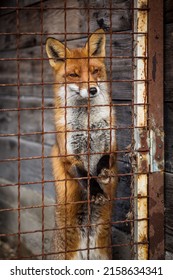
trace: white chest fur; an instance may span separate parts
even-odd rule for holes
[[[113,131],[110,134],[110,119],[111,121],[108,93],[101,89],[98,96],[90,100],[82,98],[70,87],[66,89],[66,102],[64,100],[64,89],[63,86],[58,94],[62,101],[66,103],[66,106],[65,112],[66,118],[65,117],[58,121],[67,128],[71,132],[67,132],[67,153],[79,155],[83,162],[86,170],[90,169],[90,173],[94,175],[96,171],[96,167],[99,160],[104,152],[110,152],[111,141],[115,141],[114,140],[115,135]]]

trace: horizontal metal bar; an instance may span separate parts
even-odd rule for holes
[[[29,107],[13,108],[0,108],[0,112],[8,112],[29,111],[34,111],[41,110],[39,111],[46,110],[51,110],[58,109],[54,106],[46,106],[42,107]],[[90,108],[95,107],[113,107],[131,107],[137,105],[135,106],[141,105],[145,105],[143,104],[138,104],[126,103],[122,103],[118,104],[114,103],[110,105],[104,104],[106,105],[90,105]],[[86,108],[89,106],[85,105],[80,105],[78,106],[69,106],[59,107],[62,108]],[[0,97],[1,99],[1,94]],[[149,105],[148,103],[147,105]]]
[[[38,184],[47,183],[64,182],[65,180],[65,179],[61,180],[48,180],[44,179],[44,181],[40,180],[42,181],[30,181],[24,182],[20,181],[20,186],[34,185]],[[118,177],[132,176],[135,175],[131,172],[127,173],[119,173],[115,175]],[[4,188],[12,186],[15,187],[13,186],[18,186],[19,182],[15,183],[1,184],[0,183],[0,187],[6,187]],[[77,180],[81,180],[81,178],[73,178]],[[73,179],[67,179],[66,180],[66,181],[69,180],[69,181]]]
[[[21,137],[28,136],[36,135],[51,134],[61,134],[73,132],[85,132],[102,131],[106,131],[106,130],[110,131],[110,129],[110,128],[105,128],[97,129],[91,128],[93,129],[88,128],[88,129],[71,130],[57,131],[37,131],[26,133],[28,132],[12,133],[0,133],[0,137],[2,138],[7,137],[14,137],[23,136]],[[111,128],[111,130],[124,130],[128,129],[129,130],[133,130],[135,128],[140,128],[144,129],[148,127],[146,126],[139,126],[141,127],[133,126],[126,126],[124,127],[120,126],[116,126],[118,127]],[[141,152],[141,149],[140,150]]]
[[[34,6],[23,7],[17,6],[2,6],[1,5],[0,10],[20,10],[18,11],[25,10],[43,10],[41,11],[48,10],[63,10],[64,12],[64,7],[47,7],[41,6],[43,7],[37,6],[38,7]],[[65,9],[66,10],[82,10],[86,11],[93,10],[110,10],[123,11],[127,11],[127,8],[120,8],[111,6],[111,9],[110,6],[98,7],[98,4],[96,7],[92,6],[84,7],[70,7],[66,6]],[[149,8],[147,7],[141,8],[129,7],[128,10],[136,10],[145,11],[149,11]]]
[[[51,110],[58,109],[54,106],[46,106],[42,107],[30,107],[12,108],[0,108],[0,112],[8,112],[29,111],[34,111],[41,110],[39,111],[46,110]],[[90,108],[95,107],[125,107],[142,106],[144,105],[147,106],[151,105],[148,103],[135,103],[131,102],[131,103],[113,103],[109,105],[105,104],[106,105],[90,105]],[[85,105],[81,105],[77,106],[64,106],[60,107],[61,109],[70,108],[86,108],[89,106]],[[1,94],[0,97],[1,99]],[[114,102],[114,100],[112,101]]]
[[[57,231],[67,229],[65,228],[71,229],[75,229],[83,227],[88,228],[96,226],[94,227],[96,227],[100,225],[111,225],[111,226],[119,224],[127,223],[131,223],[137,220],[131,219],[127,219],[125,220],[124,220],[113,222],[110,221],[108,224],[108,222],[104,223],[98,223],[94,224],[92,223],[90,224],[70,226],[70,225],[66,227],[57,228],[55,227],[50,229],[44,229],[44,232]],[[15,236],[19,234],[22,235],[36,233],[40,233],[43,231],[38,229],[39,230],[27,231],[22,231],[14,233],[10,233],[6,234],[4,233],[0,233],[0,237],[5,237],[3,236],[10,237]],[[133,242],[133,244],[142,244],[146,242],[144,241],[145,242],[140,241],[142,242]],[[143,219],[139,219],[138,221],[143,221]]]
[[[4,159],[0,159],[0,163],[10,162],[19,161],[30,160],[47,159],[57,158],[57,156],[47,156],[41,155],[41,156],[23,157],[8,158]],[[58,156],[58,158],[65,157],[70,157],[75,155],[76,156],[80,156],[97,155],[110,155],[111,153],[112,152],[108,153],[102,152],[104,153],[96,152],[94,153],[90,152],[86,152],[88,153],[71,154],[62,154]],[[116,154],[120,154],[124,153],[126,154],[138,151],[139,150],[133,149],[126,149],[122,150],[116,150],[115,152]],[[143,150],[142,147],[139,151],[141,155],[144,153],[149,152],[149,149],[144,148]]]
[[[14,87],[12,86],[33,86],[42,85],[40,86],[47,85],[53,85],[68,84],[68,82],[64,83],[65,82],[60,83],[59,81],[59,83],[55,82],[41,82],[25,83],[21,82],[19,83],[0,83],[0,87],[10,86]],[[120,82],[127,83],[132,82],[130,83],[135,82],[144,82],[148,83],[151,81],[147,79],[139,79],[141,80],[134,79],[136,80],[131,79],[127,80],[123,79],[115,80],[113,79],[112,81],[108,80],[102,81],[103,82],[119,83]]]
[[[20,256],[20,260],[30,259],[32,258],[43,257],[52,255],[56,255],[69,252],[76,252],[86,250],[88,251],[88,247],[87,249],[83,249],[71,250],[58,252],[54,252],[44,253],[46,252],[39,254],[33,254],[26,257],[27,256]],[[110,248],[128,246],[132,245],[131,242],[130,243],[114,244],[109,245],[111,246],[104,247],[106,246],[102,247],[101,246],[99,247],[89,248],[89,252],[90,250],[99,249]],[[19,257],[15,257],[11,258],[11,260],[19,259],[17,258]]]
[[[81,35],[84,35],[87,36],[83,38],[87,38],[89,34],[90,35],[94,33],[84,32],[65,32],[67,33],[61,32],[55,32],[49,33],[51,32],[0,32],[0,35],[16,35],[14,36],[22,35],[47,35],[45,36],[52,35],[64,35],[65,37],[69,35],[80,35],[80,37],[74,39],[81,39]],[[141,32],[123,31],[116,31],[106,32],[105,30],[105,33],[109,35],[109,34],[114,35],[112,34],[121,35],[132,35],[136,34],[140,35],[144,35],[148,34],[145,32]],[[68,40],[69,39],[65,40],[68,41]]]
[[[1,163],[15,162],[18,161],[16,162],[23,161],[37,160],[42,159],[47,159],[58,158],[54,156],[35,156],[33,157],[27,157],[13,158],[1,159],[0,162]],[[123,151],[116,151],[116,154],[125,153],[125,154],[130,153],[131,153],[131,151],[129,152],[125,150],[121,150]],[[74,156],[74,154],[72,155],[60,155],[57,157],[63,157]],[[89,155],[87,154],[77,154],[80,155]],[[105,155],[105,153],[101,154],[104,155]],[[93,155],[97,155],[95,154],[97,153],[93,154]],[[146,152],[145,150],[144,152]]]
[[[53,207],[57,207],[58,204],[58,206],[71,205],[84,204],[89,203],[93,203],[96,201],[91,199],[92,200],[87,200],[77,201],[62,203],[46,204],[46,203],[44,204],[28,206],[24,206],[12,208],[6,208],[0,209],[0,214],[1,212],[5,212],[20,211],[34,209],[44,208]],[[128,197],[119,197],[111,198],[110,201],[116,201],[131,200],[136,199],[136,197],[130,196]],[[123,222],[124,222],[124,220],[122,221],[118,221],[118,223]],[[130,220],[128,219],[127,219],[128,221]],[[142,198],[144,197],[139,197]],[[74,227],[76,227],[75,225]]]
[[[23,57],[24,58],[20,57],[12,58],[8,57],[6,58],[0,57],[0,61],[47,61],[52,60],[52,58],[40,57],[33,57],[29,58]],[[148,57],[138,56],[134,57],[130,56],[107,56],[106,54],[105,59],[133,59],[131,58],[146,59],[144,60],[148,59]],[[84,59],[84,58],[78,57],[76,57],[72,59],[76,60],[83,59]],[[85,57],[86,60],[87,59],[91,59],[91,57]]]

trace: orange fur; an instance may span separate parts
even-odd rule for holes
[[[106,104],[99,103],[99,97],[95,97],[89,101],[89,96],[83,100],[79,95],[90,91],[90,88],[96,88],[99,94],[101,91],[98,84],[107,79],[104,61],[105,53],[105,33],[100,29],[90,36],[88,41],[84,47],[80,49],[70,50],[57,40],[49,38],[46,45],[47,53],[50,59],[50,63],[54,70],[55,81],[58,83],[54,86],[55,98],[55,123],[57,134],[57,139],[52,151],[53,159],[53,174],[56,181],[55,183],[57,198],[57,205],[55,213],[57,231],[56,229],[53,242],[53,250],[56,252],[55,259],[66,259],[87,258],[111,259],[111,226],[112,198],[114,197],[117,181],[116,176],[116,160],[115,156],[116,144],[115,138],[112,137],[111,146],[106,148],[101,152],[110,153],[110,165],[108,170],[105,171],[109,173],[110,179],[105,182],[104,179],[105,174],[98,174],[97,180],[103,190],[103,194],[100,201],[96,199],[98,197],[92,197],[90,202],[87,201],[89,197],[90,181],[88,181],[88,186],[87,190],[83,189],[80,184],[80,178],[77,178],[73,173],[74,168],[85,169],[86,163],[83,157],[73,152],[69,154],[67,146],[71,149],[70,145],[72,142],[70,139],[77,134],[72,134],[73,126],[73,122],[69,123],[69,116],[75,117],[75,108],[72,112],[68,108],[71,103],[66,101],[67,96],[71,100],[68,95],[70,90],[72,95],[75,94],[81,103],[79,107],[86,107],[87,112],[90,114],[92,104],[99,106],[99,104],[103,106],[103,114],[109,114],[109,117],[105,118],[108,124],[110,135],[115,127],[115,118],[108,105],[110,101],[109,91],[102,90],[105,95]],[[94,119],[96,116],[91,112],[91,119],[88,124],[88,118],[81,118],[81,122],[87,123],[86,125],[82,124],[85,129],[90,129],[90,123],[94,125]],[[87,237],[87,243],[81,248],[82,233],[81,226],[86,231]],[[81,211],[85,211],[86,219],[81,225],[79,221],[79,215]],[[99,213],[98,224],[92,219],[91,206],[94,212]],[[87,252],[87,256],[81,254],[76,251]],[[86,201],[83,200],[83,192],[86,192]],[[92,245],[89,245],[93,242],[98,249],[94,249]],[[69,90],[68,85],[76,87]],[[93,238],[91,231],[96,232]],[[100,118],[99,109],[96,109]],[[109,138],[109,132],[105,137]],[[79,143],[75,143],[77,148]],[[64,93],[64,99],[61,97]],[[74,97],[72,104],[76,98]],[[100,124],[98,120],[97,126]],[[107,84],[105,86],[107,90]]]

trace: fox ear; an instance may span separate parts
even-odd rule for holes
[[[46,50],[47,54],[50,59],[49,62],[52,67],[56,67],[54,66],[58,64],[56,63],[60,63],[64,62],[69,52],[69,49],[65,47],[65,45],[59,41],[53,38],[48,38],[46,41]]]
[[[102,57],[104,58],[105,56],[105,48],[106,38],[105,33],[103,29],[98,29],[89,37],[88,42],[87,42],[85,47],[87,50],[89,54],[89,56]]]

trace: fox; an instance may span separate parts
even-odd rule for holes
[[[54,38],[49,37],[46,41],[46,50],[50,65],[53,69],[54,79],[54,115],[56,135],[56,142],[52,149],[52,164],[53,174],[55,181],[56,204],[55,211],[55,228],[52,244],[52,258],[62,260],[66,259],[71,260],[112,259],[111,238],[111,226],[112,206],[116,190],[117,182],[116,151],[116,143],[115,126],[116,122],[114,109],[111,102],[111,96],[108,81],[105,61],[106,53],[106,35],[103,29],[97,29],[94,33],[90,34],[87,41],[83,47],[79,48],[68,48],[66,44]]]

